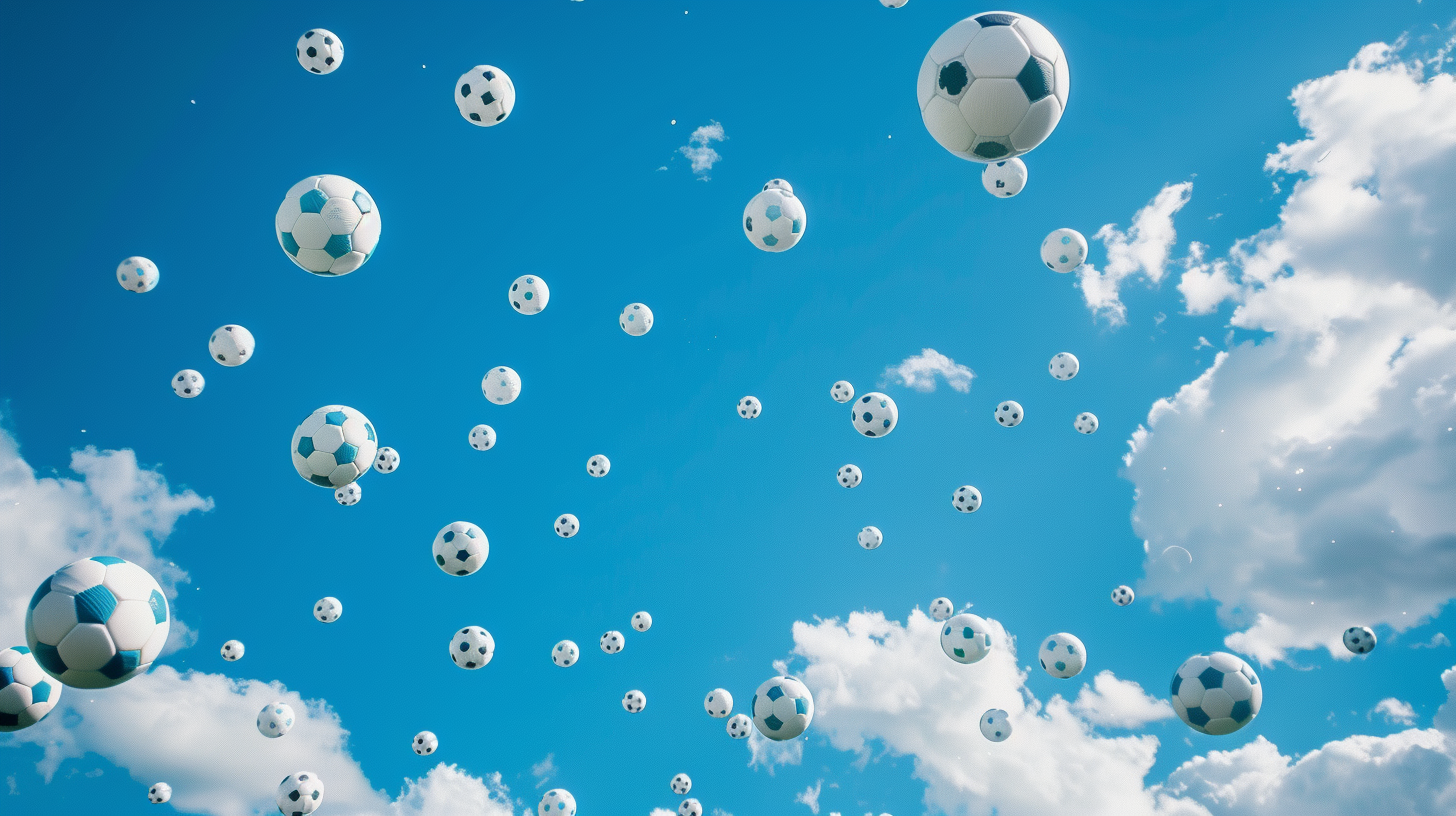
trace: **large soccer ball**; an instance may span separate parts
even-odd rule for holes
[[[483,377],[481,385],[484,396],[490,401],[496,404],[510,404],[520,395],[522,388],[522,380],[516,371],[509,367],[499,366],[492,369]]]
[[[1343,636],[1343,643],[1349,651],[1356,654],[1366,654],[1375,648],[1377,641],[1375,633],[1368,627],[1348,627]]]
[[[998,197],[1013,197],[1023,190],[1028,178],[1028,171],[1023,161],[1017,157],[987,164],[982,171],[982,183],[987,192]]]
[[[20,730],[43,720],[50,712],[60,698],[62,686],[54,682],[42,669],[29,648],[21,645],[0,651],[0,732],[11,732]]]
[[[690,777],[684,773],[678,773],[670,780],[670,788],[674,794],[680,795],[684,795],[690,792],[692,785]]]
[[[786,676],[777,676],[764,681],[755,692],[750,705],[754,725],[762,735],[776,741],[792,739],[803,733],[811,723],[814,711],[812,696],[806,686],[798,679]]]
[[[979,616],[968,613],[962,613],[952,617],[943,624],[940,636],[940,643],[945,654],[957,663],[970,664],[983,659],[989,652],[992,646],[989,623]]]
[[[489,663],[493,656],[494,642],[489,632],[482,627],[470,626],[458,631],[452,639],[450,647],[450,656],[457,666],[470,670],[478,669]]]
[[[123,288],[136,293],[143,293],[151,291],[159,281],[159,271],[155,263],[146,258],[138,256],[125,258],[118,266],[116,272],[118,282]]]
[[[170,801],[172,794],[172,789],[170,785],[162,781],[151,786],[148,790],[148,801],[153,804],[164,804]]]
[[[427,731],[420,731],[414,738],[412,742],[412,749],[417,755],[426,756],[434,753],[438,747],[438,738],[433,732]]]
[[[983,714],[979,726],[984,737],[993,742],[1003,742],[1012,734],[1012,728],[1006,711],[998,709],[990,709]]]
[[[1224,735],[1238,730],[1252,721],[1259,711],[1262,701],[1262,688],[1253,669],[1237,656],[1222,651],[1191,656],[1178,669],[1171,682],[1171,700],[1173,708],[1182,721],[1198,732],[1213,735]]]
[[[313,29],[305,32],[299,39],[296,48],[296,57],[303,68],[314,74],[330,74],[340,66],[344,53],[341,40],[333,33],[325,29]]]
[[[1051,358],[1048,368],[1050,374],[1056,379],[1064,381],[1074,378],[1079,371],[1080,367],[1078,357],[1068,352],[1061,352],[1056,354]]]
[[[1040,252],[1041,261],[1049,268],[1060,273],[1068,273],[1073,271],[1085,261],[1089,247],[1084,236],[1078,231],[1068,228],[1060,228],[1048,234],[1041,245]]]
[[[982,496],[979,490],[971,485],[962,485],[953,494],[953,507],[958,511],[964,513],[974,513],[980,508],[982,501]]]
[[[487,537],[479,527],[468,522],[457,521],[447,525],[438,532],[433,543],[434,560],[440,569],[450,575],[461,576],[473,574],[482,567],[489,555],[489,545]]]
[[[639,713],[645,709],[646,701],[645,694],[639,690],[634,689],[627,692],[624,696],[622,702],[624,709],[630,713]]]
[[[1051,636],[1042,642],[1039,652],[1039,661],[1042,668],[1053,677],[1061,679],[1068,679],[1080,673],[1085,666],[1086,660],[1086,649],[1081,640],[1070,633],[1059,633]]]
[[[282,781],[279,786],[276,801],[279,810],[286,816],[304,816],[315,811],[323,802],[324,785],[317,775],[309,771],[302,771],[291,774]]]
[[[480,127],[491,127],[505,120],[513,110],[516,94],[512,81],[504,71],[492,65],[477,65],[460,76],[455,87],[455,102],[460,113],[466,120]]]
[[[745,209],[743,219],[744,234],[754,246],[769,252],[782,252],[794,247],[802,237],[807,225],[806,211],[802,203],[793,193],[786,183],[782,186],[775,186],[772,182],[752,198]]]
[[[241,325],[229,324],[221,327],[212,333],[208,342],[209,353],[217,362],[228,367],[240,366],[252,358],[256,342],[250,331]]]
[[[377,435],[373,426],[363,414],[347,406],[329,405],[315,410],[296,429],[291,441],[291,453],[294,467],[301,477],[319,486],[335,489],[353,482],[368,471],[377,452]]]
[[[1061,48],[1049,31],[1031,18],[1014,13],[997,11],[979,14],[956,23],[935,40],[922,64],[916,88],[924,124],[939,144],[962,159],[991,163],[1025,154],[1045,140],[1055,128],[1067,104],[1070,81],[1068,64]]]
[[[264,736],[273,739],[286,735],[294,723],[294,713],[291,706],[281,701],[274,701],[263,708],[258,715],[256,723],[258,731]]]
[[[950,599],[943,597],[937,597],[930,605],[929,612],[931,619],[938,621],[944,621],[949,619],[954,613],[954,606]]]
[[[715,688],[707,694],[704,700],[704,707],[709,716],[720,719],[726,718],[731,714],[734,702],[731,693],[722,688]]]
[[[564,789],[554,789],[546,791],[538,805],[537,812],[538,816],[575,816],[577,808],[575,800],[571,793]]]
[[[549,302],[550,293],[549,288],[544,280],[538,276],[528,275],[518,277],[512,284],[508,293],[508,298],[514,310],[524,315],[532,315],[537,314],[544,310]]]
[[[170,610],[159,585],[143,567],[113,556],[95,556],[66,565],[43,582],[30,601],[25,620],[26,639],[38,665],[65,684],[77,688],[107,688],[147,671],[165,644],[170,626]]]
[[[892,398],[880,392],[869,392],[858,399],[852,406],[852,422],[857,432],[868,437],[882,437],[888,435],[898,423],[898,409]]]
[[[552,654],[553,663],[559,667],[569,667],[575,664],[579,658],[579,650],[577,644],[570,640],[562,640],[557,643],[553,649]]]
[[[172,387],[177,396],[187,399],[195,398],[201,394],[205,386],[205,378],[199,372],[189,369],[185,369],[178,372],[172,379]]]
[[[280,245],[297,266],[317,275],[336,276],[347,274],[361,267],[374,253],[381,231],[381,217],[376,204],[366,191],[350,179],[335,175],[317,175],[300,181],[289,190],[279,207],[275,219],[275,232]]]
[[[641,303],[632,303],[625,306],[619,317],[619,325],[623,331],[632,336],[642,336],[649,332],[653,324],[653,314],[650,308]]]
[[[726,730],[729,736],[734,739],[743,739],[748,737],[751,729],[751,720],[746,714],[736,714],[729,718],[726,724]]]

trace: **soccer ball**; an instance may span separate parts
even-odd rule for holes
[[[1373,631],[1368,627],[1351,627],[1344,632],[1343,639],[1344,644],[1349,651],[1356,654],[1366,654],[1375,648],[1377,640]]]
[[[352,506],[358,503],[362,497],[362,487],[356,483],[351,483],[340,487],[335,490],[335,498],[338,503],[343,506]]]
[[[944,621],[950,618],[954,613],[954,606],[950,599],[943,597],[938,597],[931,602],[929,612],[931,618],[937,621]]]
[[[1125,585],[1120,585],[1113,590],[1111,594],[1111,598],[1114,603],[1119,606],[1128,606],[1134,601],[1135,595],[1133,590],[1129,587]]]
[[[726,726],[726,730],[729,736],[734,739],[743,739],[749,736],[751,725],[751,720],[746,714],[737,714],[728,719]]]
[[[803,733],[811,723],[814,712],[813,698],[806,686],[798,679],[786,676],[777,676],[764,681],[755,692],[750,706],[754,724],[762,735],[776,741],[792,739]]]
[[[1051,358],[1048,368],[1050,374],[1056,379],[1064,381],[1074,378],[1079,371],[1079,361],[1076,356],[1068,352],[1059,352]]]
[[[375,202],[363,188],[351,180],[337,175],[309,176],[291,187],[278,209],[275,219],[275,233],[280,245],[293,262],[303,269],[320,276],[337,276],[347,274],[361,267],[374,254],[381,232],[381,215]]]
[[[50,712],[60,698],[62,686],[49,678],[36,660],[30,649],[22,645],[0,650],[0,732],[11,732],[20,730],[43,720]]]
[[[1074,421],[1074,428],[1080,433],[1087,435],[1094,433],[1098,428],[1098,418],[1093,414],[1089,412],[1083,412],[1078,415]]]
[[[257,729],[262,735],[271,739],[281,737],[289,732],[294,722],[294,713],[291,706],[281,701],[275,701],[265,706],[260,712],[257,718]]]
[[[245,652],[245,645],[240,641],[233,639],[225,642],[221,648],[220,652],[224,660],[231,662],[237,661],[243,657]]]
[[[588,460],[587,467],[587,472],[594,477],[603,477],[609,473],[611,465],[610,460],[604,455],[594,455]]]
[[[455,102],[463,118],[480,127],[491,127],[505,120],[511,113],[514,105],[516,94],[512,81],[504,71],[491,65],[477,65],[460,76],[455,87]]]
[[[342,603],[336,598],[329,595],[317,601],[313,609],[314,617],[319,621],[327,624],[338,621],[342,614]]]
[[[490,401],[497,404],[508,404],[514,401],[520,394],[522,387],[522,383],[518,373],[508,367],[501,366],[491,370],[483,377],[481,386],[484,396]]]
[[[538,816],[575,816],[577,807],[574,798],[570,792],[563,789],[553,789],[546,792],[540,801],[537,810]]]
[[[136,675],[147,671],[165,644],[170,629],[170,609],[159,585],[144,568],[115,556],[95,556],[66,565],[44,581],[31,598],[24,621],[28,646],[40,667],[69,687],[93,689],[115,686]]]
[[[619,324],[623,331],[632,336],[643,336],[651,329],[653,322],[653,314],[649,307],[641,303],[632,303],[625,306],[619,318]]]
[[[855,488],[862,480],[862,471],[855,465],[849,464],[843,466],[838,470],[837,479],[841,485],[847,488]]]
[[[867,437],[882,437],[888,435],[898,423],[898,409],[892,398],[880,392],[870,392],[860,397],[852,409],[852,424],[858,432]]]
[[[998,197],[1013,197],[1024,189],[1028,176],[1026,165],[1019,157],[986,164],[982,172],[982,183],[987,192]]]
[[[687,798],[679,805],[678,812],[678,816],[702,816],[703,810],[700,802],[694,798]]]
[[[456,521],[442,528],[434,538],[433,547],[434,560],[440,569],[450,575],[461,576],[473,574],[482,567],[489,555],[489,544],[486,535],[476,526],[468,522]]]
[[[390,447],[380,447],[375,458],[373,467],[377,472],[386,473],[391,473],[396,470],[400,462],[400,457],[397,451]]]
[[[1067,228],[1053,230],[1043,241],[1040,251],[1041,260],[1049,268],[1060,273],[1067,273],[1073,271],[1085,261],[1088,249],[1088,245],[1085,238],[1080,232]]]
[[[471,670],[478,669],[489,663],[493,656],[494,646],[493,638],[483,627],[469,626],[459,631],[452,639],[450,647],[450,655],[453,662],[462,668]]]
[[[519,277],[513,282],[508,293],[509,302],[516,311],[524,315],[536,315],[545,309],[549,301],[550,291],[545,281],[539,277],[528,275]]]
[[[166,783],[156,783],[149,788],[148,793],[148,799],[151,804],[163,804],[169,802],[172,794],[172,790],[170,785]]]
[[[138,293],[150,292],[159,283],[159,270],[155,263],[144,257],[134,256],[124,259],[118,266],[116,272],[118,282],[124,289]]]
[[[759,416],[762,408],[761,403],[755,396],[745,396],[737,403],[737,411],[742,418],[749,419],[753,419]]]
[[[733,699],[731,693],[721,688],[715,688],[707,694],[704,700],[704,707],[709,716],[715,718],[725,718],[729,716],[733,707]]]
[[[1020,424],[1024,417],[1024,412],[1021,405],[1014,401],[1004,401],[998,405],[995,411],[995,417],[997,422],[1004,427],[1014,427]]]
[[[1178,669],[1171,682],[1171,700],[1173,708],[1182,721],[1198,732],[1213,735],[1225,735],[1238,730],[1253,720],[1262,705],[1262,688],[1255,673],[1250,666],[1237,656],[1222,651],[1191,656]]]
[[[762,189],[766,191],[772,189],[783,191],[789,194],[793,194],[793,189],[791,184],[787,180],[775,178],[768,181]]]
[[[850,401],[854,396],[854,389],[851,383],[842,380],[834,383],[831,389],[831,396],[834,401],[842,404]]]
[[[883,542],[883,536],[880,530],[874,526],[866,526],[859,533],[857,537],[858,542],[861,547],[866,550],[872,550],[878,548]]]
[[[983,659],[989,652],[992,644],[989,623],[975,614],[962,613],[947,620],[942,628],[940,639],[942,649],[947,656],[958,663],[971,664]]]
[[[692,784],[690,777],[684,773],[679,773],[674,776],[670,782],[670,788],[675,795],[684,795],[690,792]]]
[[[1084,644],[1075,636],[1068,633],[1057,633],[1043,642],[1039,651],[1039,658],[1042,668],[1053,677],[1061,679],[1071,678],[1081,672],[1086,662],[1086,652]]]
[[[424,756],[432,754],[438,749],[438,740],[435,734],[429,731],[420,731],[414,738],[412,742],[412,749],[417,755]]]
[[[622,704],[625,710],[631,713],[639,713],[645,709],[646,701],[645,694],[639,690],[633,690],[627,691],[622,700]]]
[[[563,514],[555,521],[554,528],[558,536],[565,538],[573,537],[579,530],[579,521],[572,513]]]
[[[305,32],[299,39],[296,48],[296,56],[300,65],[305,69],[315,74],[330,74],[339,67],[344,55],[342,43],[336,35],[326,29],[314,29]]]
[[[802,237],[807,223],[806,211],[802,203],[793,193],[786,181],[780,187],[771,182],[763,190],[752,198],[745,209],[743,218],[744,232],[749,241],[756,247],[769,252],[782,252],[794,247]]]
[[[468,439],[470,446],[478,451],[485,451],[491,449],[496,441],[496,433],[492,427],[483,423],[472,428],[469,434]]]
[[[646,632],[651,628],[653,620],[650,614],[645,611],[640,611],[633,614],[631,621],[632,628],[639,632]]]
[[[575,664],[580,656],[577,644],[570,640],[562,640],[555,645],[552,652],[553,663],[559,667],[569,667]]]
[[[323,803],[324,785],[317,775],[309,771],[302,771],[291,774],[283,780],[279,787],[276,802],[280,811],[286,816],[302,816],[313,812]]]
[[[178,372],[172,379],[172,388],[177,395],[185,399],[190,399],[200,395],[205,387],[205,378],[199,372],[189,369],[185,369]]]
[[[1008,12],[988,12],[962,20],[945,31],[930,48],[922,64],[917,83],[917,94],[925,127],[940,145],[961,158],[984,163],[1023,155],[1038,146],[1054,130],[1066,106],[1070,83],[1069,68],[1061,47],[1049,31],[1031,18]]]
[[[958,511],[964,513],[975,513],[982,504],[982,495],[976,487],[969,485],[965,485],[958,488],[953,494],[953,507]]]
[[[228,367],[240,366],[251,358],[255,345],[254,337],[247,329],[239,325],[229,324],[219,328],[210,337],[208,345],[210,355],[221,364]]]
[[[625,645],[625,639],[621,632],[614,630],[609,630],[602,635],[599,642],[600,647],[603,652],[609,654],[616,654],[621,652]]]
[[[1007,718],[1007,712],[999,709],[990,709],[983,714],[979,724],[980,730],[985,738],[993,742],[1001,742],[1007,739],[1012,733],[1012,728]]]
[[[302,478],[325,488],[337,488],[353,482],[368,471],[377,451],[377,435],[371,423],[363,414],[347,406],[329,405],[317,409],[300,424],[292,437],[291,450],[294,467]]]
[[[883,7],[890,8],[900,8],[907,4],[909,0],[880,0]]]

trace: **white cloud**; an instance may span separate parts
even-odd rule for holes
[[[1186,315],[1199,315],[1213,312],[1222,302],[1239,294],[1240,288],[1231,279],[1229,261],[1224,257],[1205,262],[1206,247],[1198,242],[1191,242],[1188,255],[1182,261],[1185,269],[1177,288],[1184,298]]]
[[[714,120],[707,125],[701,126],[693,131],[689,138],[688,144],[679,148],[679,152],[690,160],[692,171],[705,179],[713,166],[722,159],[721,155],[711,146],[713,142],[724,141],[726,137],[723,126]]]
[[[554,753],[548,753],[548,755],[541,761],[532,765],[530,773],[538,780],[535,787],[538,789],[545,786],[557,772],[557,768],[554,763]]]
[[[513,816],[509,790],[502,784],[500,773],[492,773],[484,778],[473,776],[454,765],[439,763],[423,777],[415,780],[406,780],[405,788],[391,806],[390,813],[394,816],[493,816]]]
[[[1147,723],[1175,716],[1170,704],[1165,700],[1147,695],[1140,685],[1134,681],[1118,679],[1110,670],[1104,670],[1096,675],[1090,687],[1084,684],[1072,706],[1073,712],[1093,725],[1131,729],[1139,727]]]
[[[756,728],[749,729],[749,735],[746,741],[750,753],[749,766],[756,768],[762,766],[772,775],[776,766],[783,765],[799,765],[802,759],[804,744],[804,740],[775,741],[761,735]]]
[[[1411,704],[1389,696],[1379,701],[1370,713],[1382,715],[1387,722],[1408,726],[1413,724],[1415,719],[1415,711]]]
[[[1176,236],[1172,218],[1191,199],[1192,181],[1167,185],[1146,205],[1135,214],[1128,231],[1119,230],[1115,224],[1105,224],[1092,237],[1104,243],[1107,259],[1105,267],[1099,271],[1092,263],[1084,264],[1078,271],[1079,281],[1088,307],[1115,326],[1126,323],[1126,308],[1120,299],[1120,288],[1124,280],[1140,273],[1155,285],[1162,280]]]
[[[1450,646],[1451,642],[1447,636],[1441,632],[1436,632],[1428,641],[1411,644],[1411,648],[1424,649],[1431,649]]]
[[[654,808],[649,814],[649,816],[678,816],[677,812],[675,811],[663,808]]]
[[[819,800],[820,793],[822,789],[823,780],[819,779],[814,785],[808,787],[803,791],[795,795],[794,802],[803,804],[807,806],[815,816],[819,814],[820,809]]]
[[[944,379],[953,390],[968,394],[975,373],[968,367],[957,363],[949,357],[931,348],[924,348],[920,354],[909,357],[898,364],[885,368],[881,378],[882,383],[901,384],[923,393],[933,392],[937,385],[937,377]]]

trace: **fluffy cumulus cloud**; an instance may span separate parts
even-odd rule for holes
[[[934,392],[938,379],[943,379],[950,388],[961,393],[968,393],[975,374],[970,368],[931,348],[924,348],[920,354],[909,357],[898,364],[887,367],[881,377],[882,384],[900,384],[924,393]]]
[[[1170,704],[1165,700],[1148,696],[1137,682],[1117,678],[1111,671],[1103,670],[1094,677],[1092,686],[1083,686],[1072,705],[1072,711],[1093,725],[1128,729],[1137,728],[1151,722],[1175,716]]]
[[[726,137],[723,126],[716,121],[711,121],[708,125],[700,126],[693,131],[689,138],[688,144],[679,148],[679,152],[691,162],[691,169],[700,179],[707,180],[709,171],[723,157],[711,146],[715,142],[725,141]]]
[[[1124,232],[1114,224],[1106,224],[1093,235],[1094,239],[1102,242],[1106,252],[1106,265],[1100,269],[1090,263],[1084,264],[1078,271],[1080,286],[1087,304],[1097,316],[1104,318],[1114,325],[1126,323],[1126,308],[1120,299],[1121,284],[1129,277],[1144,276],[1153,284],[1159,283],[1165,275],[1176,238],[1174,216],[1191,198],[1192,182],[1168,184],[1145,206],[1134,215],[1131,226]]]
[[[1381,699],[1374,708],[1372,713],[1382,715],[1386,721],[1408,726],[1413,724],[1415,719],[1415,711],[1411,704],[1393,697]]]

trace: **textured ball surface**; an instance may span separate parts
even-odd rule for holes
[[[305,32],[299,39],[296,48],[296,58],[303,68],[313,74],[330,74],[339,67],[345,54],[341,40],[333,33],[325,29],[313,29]]]
[[[208,345],[210,356],[219,363],[228,367],[240,366],[252,358],[256,342],[250,331],[239,325],[229,324],[221,327],[211,334]]]
[[[1113,590],[1111,594],[1111,598],[1114,603],[1119,606],[1128,606],[1135,600],[1135,592],[1129,587],[1125,585],[1120,585]]]
[[[500,366],[494,368],[483,377],[481,386],[484,396],[490,401],[496,404],[509,404],[519,397],[522,389],[522,382],[520,377],[512,368]]]
[[[751,720],[746,714],[736,714],[729,718],[726,724],[726,731],[731,738],[736,739],[744,739],[748,737],[751,727]]]
[[[1012,728],[1007,718],[1007,712],[1000,709],[990,709],[983,714],[979,724],[981,732],[986,739],[993,742],[1001,742],[1007,739],[1012,733]]]
[[[1349,651],[1356,654],[1367,654],[1375,648],[1377,641],[1375,633],[1368,627],[1350,627],[1344,632],[1343,639],[1344,644]]]
[[[722,688],[715,688],[704,697],[704,708],[710,717],[722,719],[727,717],[731,714],[733,706],[733,699],[731,693]]]
[[[1086,650],[1081,640],[1070,633],[1058,633],[1044,640],[1039,648],[1039,660],[1042,667],[1052,677],[1063,679],[1070,678],[1080,673],[1086,664]]]
[[[245,645],[240,641],[234,639],[226,641],[221,648],[220,652],[223,659],[230,662],[234,662],[242,658],[245,653]]]
[[[496,442],[496,433],[492,427],[483,423],[472,428],[468,435],[468,442],[472,448],[478,451],[484,451],[492,449]]]
[[[852,411],[852,422],[856,431],[867,437],[883,437],[892,432],[898,421],[898,409],[893,399],[881,392],[868,392],[853,403]]]
[[[118,282],[123,288],[136,293],[143,293],[151,291],[159,281],[160,273],[155,263],[146,258],[138,256],[125,258],[118,266],[116,272]]]
[[[417,755],[426,756],[433,754],[438,749],[438,738],[434,733],[426,730],[417,733],[412,741],[412,749]]]
[[[1068,352],[1061,352],[1054,355],[1051,359],[1048,366],[1049,373],[1057,380],[1067,381],[1075,377],[1079,371],[1079,361],[1076,356]]]
[[[205,387],[205,378],[201,373],[191,369],[185,369],[178,372],[172,379],[172,388],[177,396],[187,399],[195,398],[201,394]]]
[[[580,522],[574,514],[567,513],[559,516],[554,523],[554,529],[558,536],[564,538],[568,538],[572,537],[578,533],[580,528]]]
[[[397,451],[390,447],[380,447],[375,457],[373,466],[376,471],[382,473],[391,473],[398,469],[400,462],[400,457]]]
[[[856,465],[848,464],[841,467],[837,472],[837,480],[844,488],[853,488],[859,485],[862,480],[862,472]]]
[[[156,581],[143,567],[113,556],[94,556],[65,566],[46,579],[31,598],[24,621],[28,647],[39,666],[66,685],[78,688],[108,688],[147,671],[166,643],[170,627],[169,605]]]
[[[622,700],[623,708],[630,713],[639,713],[645,709],[646,703],[646,698],[644,693],[639,690],[634,689],[628,691],[624,696]]]
[[[577,644],[570,640],[562,640],[557,643],[552,651],[552,662],[559,667],[569,667],[575,664],[579,658],[579,650]]]
[[[349,406],[329,405],[315,410],[296,429],[291,442],[291,456],[295,469],[302,478],[322,487],[335,489],[355,481],[369,469],[378,449],[377,434],[366,416]]]
[[[293,709],[287,704],[281,701],[275,701],[263,707],[257,718],[257,729],[262,735],[271,739],[279,738],[285,735],[291,730],[295,719]]]
[[[1095,414],[1088,412],[1083,412],[1078,414],[1074,421],[1074,427],[1080,434],[1089,435],[1096,432],[1099,426],[1099,421]]]
[[[950,599],[945,597],[938,597],[931,602],[929,609],[930,616],[933,620],[940,621],[948,620],[954,613],[954,606]]]
[[[1254,671],[1246,662],[1234,655],[1222,652],[1213,652],[1189,657],[1175,673],[1171,685],[1171,702],[1175,712],[1183,722],[1201,733],[1221,736],[1239,730],[1255,718],[1262,704],[1262,688]]]
[[[992,646],[989,623],[984,619],[971,613],[962,613],[949,618],[942,626],[940,640],[943,652],[954,661],[965,664],[971,664],[983,659],[989,652]]]
[[[324,785],[317,775],[310,771],[300,771],[289,775],[279,785],[276,802],[280,812],[287,816],[304,816],[317,810],[323,801]]]
[[[445,573],[454,576],[466,576],[474,573],[482,567],[489,555],[489,543],[487,537],[479,527],[469,522],[457,521],[444,526],[434,538],[432,550],[435,563]]]
[[[1044,240],[1040,249],[1041,260],[1049,268],[1060,273],[1068,273],[1073,271],[1085,261],[1088,249],[1087,241],[1080,232],[1066,227],[1052,231]]]
[[[743,226],[745,235],[754,246],[762,250],[772,252],[783,252],[795,246],[801,239],[806,228],[807,216],[804,206],[784,181],[782,188],[771,183],[751,199],[744,211]]]
[[[28,727],[44,719],[59,701],[63,686],[45,673],[29,648],[21,645],[0,650],[0,732],[14,732]]]
[[[853,399],[854,395],[854,389],[851,383],[842,380],[834,383],[831,388],[830,394],[833,400],[839,403],[846,403]]]
[[[382,222],[378,206],[364,188],[347,178],[335,175],[316,175],[298,182],[288,191],[275,216],[275,233],[280,246],[297,266],[315,275],[338,276],[357,270],[372,257],[380,237]]]
[[[452,639],[450,646],[450,655],[453,662],[459,667],[470,670],[479,669],[489,663],[493,656],[494,642],[489,632],[480,626],[469,626],[458,631]]]
[[[564,789],[553,789],[546,792],[538,804],[537,811],[538,816],[575,816],[577,808],[575,800],[571,793]]]
[[[776,741],[792,739],[802,734],[812,722],[814,711],[813,699],[807,687],[797,678],[786,676],[777,676],[764,681],[755,692],[750,705],[754,725],[762,735]]]
[[[490,127],[504,121],[513,110],[516,94],[512,81],[504,71],[492,65],[477,65],[460,76],[455,87],[455,102],[463,118],[475,125],[482,127]]]
[[[998,197],[1013,197],[1023,190],[1028,178],[1028,171],[1023,161],[1017,157],[985,165],[982,174],[982,183],[987,192]]]
[[[622,330],[632,336],[642,336],[649,332],[653,324],[653,314],[650,308],[641,303],[632,303],[625,306],[619,318],[619,324]]]
[[[326,596],[315,603],[313,610],[314,617],[319,621],[325,623],[332,623],[338,621],[342,614],[342,604],[340,600],[331,596]]]
[[[981,493],[975,486],[965,485],[956,489],[952,499],[953,507],[958,511],[964,513],[974,513],[980,508],[982,501]]]
[[[859,533],[857,537],[857,541],[862,548],[866,550],[873,550],[879,547],[883,542],[883,536],[879,528],[872,526],[866,526]]]

